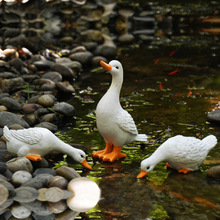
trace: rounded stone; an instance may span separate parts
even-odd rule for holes
[[[59,63],[57,63],[51,66],[51,70],[59,72],[64,78],[73,78],[74,76],[74,72],[68,67]]]
[[[32,176],[34,177],[40,174],[49,174],[53,176],[57,175],[56,174],[56,171],[54,169],[48,168],[39,168],[35,170]]]
[[[63,199],[63,190],[57,187],[50,187],[44,194],[47,201],[52,202],[57,202]]]
[[[39,104],[45,107],[50,107],[54,105],[55,101],[55,97],[54,97],[50,95],[43,95],[39,97],[37,101],[38,103]]]
[[[32,103],[28,104],[24,104],[22,107],[22,110],[26,113],[32,113],[38,109],[43,107],[42,106],[38,104]]]
[[[6,125],[9,126],[13,124],[19,124],[25,128],[29,128],[29,124],[24,120],[15,114],[10,112],[0,112],[0,126],[3,127]]]
[[[3,97],[5,98],[0,99],[0,104],[5,106],[8,110],[15,111],[20,111],[21,109],[21,104],[16,100],[12,98],[8,97]]]
[[[56,202],[48,202],[47,205],[48,209],[52,212],[56,214],[62,213],[63,212],[68,208],[65,201],[63,200]]]
[[[64,177],[60,176],[56,175],[58,176],[55,176],[49,180],[48,185],[50,187],[57,187],[61,189],[66,189],[68,184],[68,182]]]
[[[31,211],[22,205],[18,204],[14,204],[11,209],[11,213],[15,218],[19,219],[23,219],[29,217],[31,215]]]
[[[207,174],[208,177],[215,179],[220,179],[220,165],[216,165],[218,166],[214,166],[208,169]]]
[[[31,162],[25,157],[17,157],[12,159],[6,163],[8,167],[9,170],[13,173],[17,172],[15,171],[23,170],[28,172],[31,173],[33,172],[33,167]]]
[[[93,54],[91,52],[87,51],[85,52],[79,52],[72,54],[69,56],[71,60],[77,61],[81,63],[82,64],[89,64],[91,61],[93,57]]]
[[[62,176],[69,181],[75,178],[77,178],[81,176],[75,171],[76,170],[70,167],[63,166],[56,169],[56,174],[60,176]]]
[[[12,175],[12,180],[11,180],[13,184],[17,185],[21,185],[26,182],[30,180],[31,178],[32,180],[32,176],[29,172],[22,170],[20,170],[16,172]]]
[[[48,79],[56,83],[57,82],[61,82],[62,80],[62,75],[60,73],[53,71],[49,72],[48,72],[43,75],[42,78]]]
[[[0,205],[2,205],[7,199],[9,195],[8,189],[4,186],[5,185],[0,184]]]
[[[74,93],[75,91],[74,87],[67,81],[63,82],[57,82],[56,85],[57,86],[59,90],[65,93]]]
[[[38,196],[38,192],[35,188],[29,187],[20,187],[15,189],[16,197],[15,195],[14,200],[19,202],[24,203],[32,202],[36,200]]]
[[[61,102],[56,104],[55,103],[53,110],[58,113],[62,114],[66,116],[73,116],[75,111],[75,108],[71,105],[65,102]]]
[[[220,110],[214,110],[216,111],[212,111],[208,113],[207,117],[208,121],[220,123]]]
[[[49,122],[42,122],[34,126],[37,127],[41,127],[46,128],[53,132],[56,132],[58,129],[59,128],[55,125]]]
[[[42,202],[47,201],[46,197],[45,196],[45,192],[49,189],[47,188],[42,188],[38,189],[38,196],[37,200],[42,201]]]

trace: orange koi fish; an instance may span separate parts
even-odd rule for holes
[[[162,92],[163,89],[162,82],[161,80],[159,87]]]
[[[171,57],[175,54],[177,50],[176,49],[170,53],[169,56],[170,57]]]
[[[173,75],[178,72],[180,72],[180,70],[175,70],[171,72],[167,75]]]
[[[158,63],[160,59],[161,58],[159,58],[155,60],[154,63],[154,64],[158,64]]]

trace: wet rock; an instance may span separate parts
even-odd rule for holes
[[[32,202],[36,200],[38,196],[38,192],[35,188],[29,187],[19,187],[15,189],[16,197],[15,195],[14,200],[22,203],[27,203]]]
[[[81,63],[82,64],[89,64],[91,61],[93,57],[93,54],[91,52],[87,51],[85,52],[79,52],[72,54],[69,56],[71,60],[77,61]]]
[[[80,177],[80,176],[73,168],[69,167],[62,166],[62,167],[57,168],[56,170],[56,174],[63,177],[69,181],[75,178]]]
[[[23,89],[24,85],[25,87],[25,82],[22,77],[17,77],[15,78],[9,79],[5,79],[1,81],[0,86],[3,92],[9,92],[18,90]]]
[[[31,215],[31,211],[27,208],[22,205],[18,204],[14,204],[11,209],[11,212],[14,217],[18,219],[23,219],[29,217]]]
[[[55,97],[51,95],[46,95],[48,94],[44,95],[43,95],[39,97],[37,101],[38,103],[39,104],[45,107],[50,107],[54,105],[55,101]]]
[[[220,165],[216,166],[214,166],[208,169],[207,174],[208,177],[215,179],[220,179]]]
[[[48,185],[50,187],[59,187],[61,189],[67,189],[68,182],[64,177],[56,175],[57,176],[55,176],[49,180]]]
[[[36,189],[38,189],[42,188],[47,187],[48,183],[48,182],[53,176],[49,174],[40,174],[36,176],[22,185],[23,186],[27,186],[32,187]]]
[[[13,73],[11,72],[7,72],[5,71],[0,73],[0,78],[5,79],[15,78],[17,76]]]
[[[50,69],[53,64],[54,66],[54,62],[47,60],[41,60],[33,62],[33,66],[34,64],[38,70],[45,70]]]
[[[5,98],[0,99],[0,104],[5,106],[9,111],[20,111],[21,109],[21,104],[16,100],[12,98],[8,97],[3,97]]]
[[[0,184],[3,185],[6,189],[7,187],[8,192],[9,190],[10,196],[12,196],[14,195],[13,191],[14,193],[14,187],[11,183],[6,180],[2,179],[0,179]]]
[[[64,115],[67,116],[73,116],[75,112],[75,108],[71,105],[65,102],[61,102],[56,104],[55,105],[53,108],[54,111]]]
[[[28,172],[23,170],[20,170],[16,172],[12,175],[12,179],[11,180],[14,185],[19,185],[19,186],[32,179],[32,175]]]
[[[59,128],[55,125],[49,122],[42,122],[34,126],[37,127],[41,127],[46,128],[53,132],[53,133],[57,131],[58,129]]]
[[[125,43],[129,43],[134,41],[134,36],[130,34],[126,33],[126,34],[121,35],[118,39],[120,42]]]
[[[67,81],[63,82],[57,82],[56,85],[59,89],[61,91],[65,93],[74,93],[75,91],[74,87],[70,84],[68,83],[70,82]]]
[[[77,61],[72,61],[70,58],[70,62],[64,62],[63,65],[64,65],[71,69],[75,72],[80,72],[82,69],[82,64],[81,63]]]
[[[53,176],[55,176],[56,172],[54,169],[46,168],[39,168],[35,170],[32,176],[34,177],[40,174],[49,174]]]
[[[8,199],[1,205],[0,206],[0,214],[5,212],[9,206],[10,207],[13,203],[15,201],[12,199]]]
[[[70,79],[74,78],[75,75],[73,71],[68,67],[64,65],[57,63],[51,66],[51,70],[58,72],[65,78],[70,78]]]
[[[48,209],[52,212],[56,214],[62,213],[63,212],[68,208],[65,201],[61,200],[62,201],[54,202],[48,202],[47,205]]]
[[[42,201],[42,202],[47,201],[46,197],[45,196],[45,192],[49,189],[47,188],[40,188],[38,191],[38,196],[37,200]]]
[[[51,72],[53,71],[49,72],[48,72],[43,75],[42,78],[51,80],[52,81],[56,83],[57,82],[61,82],[62,80],[62,75],[61,74],[57,72]]]
[[[101,60],[107,63],[107,59],[102,56],[95,56],[94,58],[93,56],[92,63],[94,66],[100,66],[100,62]]]
[[[0,205],[2,205],[8,198],[9,194],[8,190],[4,185],[0,184]]]
[[[53,213],[49,215],[44,216],[40,215],[38,215],[35,213],[32,214],[32,215],[34,219],[35,220],[52,220],[56,219],[55,216],[55,214]]]
[[[220,110],[214,110],[216,111],[212,111],[208,113],[207,117],[208,121],[213,122],[215,122],[220,123]]]
[[[70,51],[70,55],[71,54],[79,52],[86,52],[86,48],[83,46],[78,46],[74,48]]]
[[[8,110],[5,106],[1,105],[0,106],[0,112],[7,111]]]
[[[42,106],[38,104],[33,103],[32,105],[32,103],[28,104],[24,103],[26,104],[23,104],[22,109],[25,113],[32,113],[38,109],[43,107]]]
[[[31,160],[29,160],[25,157],[17,157],[12,159],[6,163],[8,167],[9,170],[13,173],[17,172],[15,171],[23,170],[28,172],[31,173],[33,172],[33,167],[30,161]]]
[[[0,126],[3,127],[6,125],[9,126],[13,124],[19,124],[25,128],[29,128],[29,124],[24,120],[15,114],[10,112],[0,112]]]
[[[22,119],[24,119],[30,126],[34,126],[37,122],[38,120],[38,116],[37,118],[36,114],[32,113],[33,114],[28,114],[22,117]]]

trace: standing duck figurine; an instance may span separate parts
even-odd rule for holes
[[[108,161],[112,162],[118,159],[127,157],[125,153],[121,153],[121,147],[134,141],[139,141],[143,142],[147,141],[147,135],[143,134],[138,134],[136,126],[133,119],[130,114],[121,107],[120,100],[120,93],[123,81],[123,68],[120,62],[115,60],[113,60],[108,64],[102,61],[100,63],[102,67],[111,73],[112,77],[112,81],[111,86],[99,102],[96,109],[96,121],[99,132],[105,140],[106,146],[104,150],[93,152],[93,157],[98,158],[104,161]]]
[[[81,163],[84,167],[88,169],[92,169],[92,167],[88,164],[86,160],[86,156],[85,152],[79,149],[73,147],[67,144],[62,141],[57,137],[49,130],[45,128],[38,127],[25,129],[15,130],[11,130],[6,126],[4,126],[3,131],[3,135],[6,139],[6,143],[8,152],[12,154],[16,154],[18,156],[25,156],[29,159],[33,161],[39,161],[43,159],[40,157],[45,155],[51,151],[56,150],[61,152],[70,156],[77,162]]]
[[[141,163],[141,171],[137,177],[137,178],[141,178],[148,174],[151,170],[152,171],[157,164],[162,161],[168,161],[167,166],[175,169],[179,172],[188,173],[188,172],[198,170],[200,166],[205,159],[210,150],[217,144],[217,140],[214,135],[210,135],[206,137],[201,140],[194,137],[187,137],[180,135],[178,135],[170,138],[161,145],[157,149],[151,156],[145,159]]]

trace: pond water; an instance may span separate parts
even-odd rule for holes
[[[96,207],[87,213],[89,218],[94,219],[220,219],[219,180],[214,180],[207,178],[206,173],[208,168],[219,163],[220,153],[219,144],[211,151],[199,171],[185,175],[179,174],[172,170],[168,170],[163,162],[157,165],[154,171],[145,178],[137,181],[136,177],[140,170],[140,161],[151,155],[159,145],[172,136],[179,134],[201,138],[209,134],[214,134],[219,140],[220,126],[207,122],[207,113],[217,106],[220,97],[219,84],[219,35],[195,29],[190,32],[175,35],[175,30],[167,36],[166,30],[156,28],[154,39],[150,42],[143,42],[139,45],[134,45],[130,47],[121,46],[117,59],[124,65],[124,81],[121,93],[121,104],[133,117],[140,133],[149,134],[149,142],[145,144],[133,143],[122,148],[127,155],[127,159],[110,163],[94,162],[90,154],[95,150],[103,149],[105,144],[96,127],[95,120],[95,109],[99,100],[107,90],[111,81],[110,75],[101,70],[93,71],[89,70],[82,74],[82,80],[77,83],[79,88],[70,102],[76,107],[77,113],[75,126],[69,122],[68,126],[72,129],[62,134],[70,141],[84,144],[88,149],[88,160],[93,166],[93,170],[85,174],[98,183],[102,191],[102,198]]]
[[[158,1],[150,4],[157,24],[148,33],[143,25],[132,27],[137,30],[135,41],[130,44],[118,43],[118,55],[112,58],[117,59],[122,63],[124,70],[124,81],[121,93],[121,104],[133,117],[139,132],[149,135],[149,141],[145,144],[136,142],[123,147],[122,151],[127,154],[127,158],[113,163],[104,163],[97,161],[93,161],[92,152],[104,148],[105,144],[96,127],[95,116],[95,111],[97,103],[107,90],[111,82],[110,74],[100,68],[86,68],[74,85],[77,89],[75,95],[68,100],[76,109],[76,118],[71,122],[65,122],[59,137],[70,143],[81,143],[87,147],[88,161],[93,167],[92,171],[83,172],[81,176],[87,176],[97,183],[101,189],[101,199],[95,208],[77,217],[76,219],[132,219],[136,220],[149,219],[220,219],[220,181],[207,178],[206,173],[209,168],[220,163],[220,147],[219,142],[210,153],[198,171],[184,175],[166,168],[165,162],[158,164],[152,173],[145,178],[138,180],[136,177],[140,170],[140,161],[149,156],[168,138],[178,134],[202,138],[209,134],[213,134],[220,139],[220,126],[207,122],[207,113],[217,106],[220,96],[220,67],[219,14],[220,6],[218,2],[195,1],[194,4],[188,3],[172,4]],[[213,18],[212,22],[202,23],[204,18]],[[81,174],[81,166],[74,166]]]

